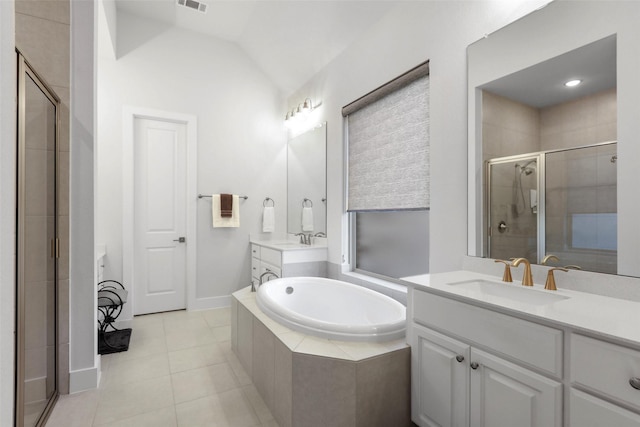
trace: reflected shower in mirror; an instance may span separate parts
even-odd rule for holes
[[[326,235],[326,122],[325,122],[289,140],[288,145],[287,172],[287,197],[288,201],[287,214],[287,233],[298,233]]]
[[[637,45],[633,38],[640,32],[629,16],[640,12],[640,6],[627,2],[615,2],[619,7],[612,9],[600,3],[553,2],[468,47],[469,140],[469,180],[468,255],[496,258],[526,257],[533,263],[579,268],[589,271],[640,276],[637,260],[637,243],[640,233],[634,225],[640,208],[632,192],[632,161],[618,163],[618,156],[636,158],[640,150],[630,137],[637,134],[638,122],[631,113],[637,106],[625,99],[629,90],[635,93],[639,85],[630,76],[628,47]],[[606,12],[609,17],[606,23],[594,18]],[[620,64],[626,64],[627,68],[620,72]],[[534,29],[545,28],[543,34]]]

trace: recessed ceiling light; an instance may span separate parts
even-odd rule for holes
[[[573,87],[578,85],[583,81],[579,79],[575,79],[573,80],[567,81],[565,84],[565,86],[569,87]]]

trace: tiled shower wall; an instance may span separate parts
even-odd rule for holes
[[[59,346],[58,361],[58,390],[62,393],[69,393],[69,237],[69,159],[70,135],[69,131],[70,119],[70,0],[33,1],[27,0],[15,0],[15,12],[16,46],[34,69],[57,95],[61,99],[59,139],[58,204],[59,224],[58,235],[60,239],[60,255],[58,273],[59,282],[58,293],[58,342]]]
[[[538,109],[511,100],[487,91],[483,92],[482,118],[483,140],[483,160],[533,152],[576,147],[603,142],[617,140],[617,102],[616,89],[614,88],[561,104]]]
[[[615,88],[564,103],[539,109],[522,104],[486,91],[483,92],[483,128],[483,160],[547,150],[564,149],[617,140],[617,97]],[[597,209],[587,208],[588,212],[616,212],[615,192],[602,188],[611,186],[610,182],[615,178],[615,170],[606,160],[607,171],[614,173],[613,179],[594,167],[583,168],[582,173],[589,179],[581,179],[581,186],[599,176],[603,177],[598,184],[584,190],[597,195],[582,201],[594,199],[593,205],[598,204]],[[547,234],[565,239],[566,210],[562,212],[549,212],[551,222],[547,222]],[[527,242],[526,237],[521,239],[515,238],[505,239],[500,248],[502,254],[516,254],[526,251]],[[555,206],[567,206],[567,191],[553,193],[554,201]],[[607,271],[615,265],[615,260],[607,256],[602,261],[598,271]],[[518,224],[517,229],[527,229],[535,226],[535,215],[527,215],[532,224]],[[511,180],[506,179],[504,200],[511,197]],[[513,222],[515,218],[510,218],[508,222]]]
[[[612,89],[561,104],[540,109],[540,143],[539,150],[545,151],[555,149],[570,148],[603,142],[617,140],[617,102],[616,89]]]
[[[540,115],[538,109],[511,100],[484,90],[482,100],[482,122],[483,160],[486,161],[493,158],[502,157],[538,151],[540,146]]]

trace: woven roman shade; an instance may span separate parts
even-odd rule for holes
[[[347,211],[379,211],[428,209],[430,200],[429,187],[429,89],[428,62],[409,72],[343,108],[343,113],[348,119],[348,180]],[[358,104],[358,109],[351,108],[354,104]]]

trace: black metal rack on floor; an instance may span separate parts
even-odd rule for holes
[[[98,283],[98,310],[100,314],[98,317],[99,330],[98,331],[98,354],[109,354],[128,350],[131,333],[131,328],[119,329],[114,326],[114,323],[121,313],[123,305],[127,302],[128,292],[120,282],[113,280],[105,280]],[[111,331],[107,330],[111,327]]]

